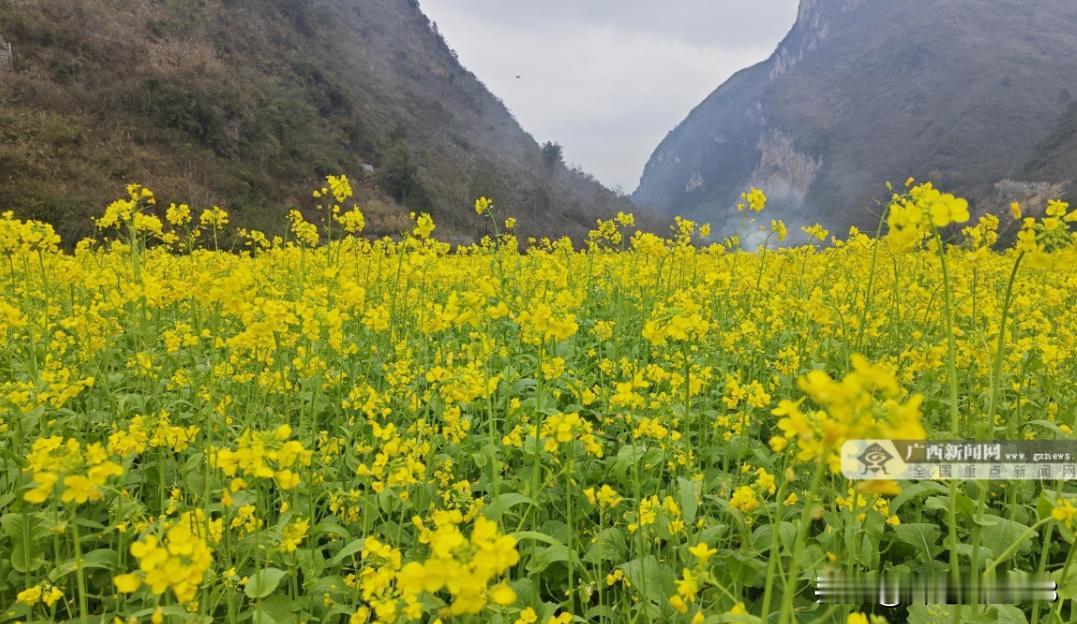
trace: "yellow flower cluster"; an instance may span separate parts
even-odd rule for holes
[[[859,522],[865,522],[867,515],[867,510],[872,509],[880,514],[888,524],[895,526],[901,523],[899,517],[890,513],[889,501],[881,496],[871,498],[851,487],[848,491],[847,496],[837,496],[834,501],[840,509],[851,511],[855,514]]]
[[[1056,266],[1072,266],[1077,260],[1077,252],[1073,251],[1077,243],[1077,232],[1069,225],[1077,222],[1077,209],[1071,210],[1066,202],[1053,200],[1048,202],[1044,215],[1040,220],[1030,216],[1023,218],[1021,228],[1018,234],[1015,249],[1020,253],[1029,255],[1032,266],[1040,268],[1050,268]]]
[[[799,380],[799,388],[821,409],[802,411],[800,401],[782,400],[772,414],[781,417],[777,424],[782,435],[770,441],[773,448],[784,448],[787,443],[795,441],[798,460],[803,461],[826,461],[834,473],[840,471],[840,447],[847,439],[879,439],[918,440],[927,437],[921,421],[922,395],[905,396],[892,369],[884,365],[871,363],[861,356],[854,354],[851,359],[853,369],[838,382],[823,371],[811,371]]]
[[[310,466],[314,452],[304,448],[302,443],[289,439],[292,435],[292,428],[288,425],[282,425],[272,432],[259,432],[248,429],[239,436],[236,449],[220,448],[211,457],[212,464],[227,476],[232,477],[238,474],[254,478],[273,479],[282,490],[290,490],[298,486],[301,480],[300,475],[294,469]]]
[[[906,251],[919,245],[924,238],[936,230],[954,224],[966,223],[970,218],[968,201],[936,189],[932,183],[927,182],[908,189],[907,193],[903,195],[894,194],[890,204],[887,219],[889,229],[888,240],[896,251]]]
[[[38,221],[16,219],[12,211],[0,212],[0,255],[11,257],[17,250],[25,253],[54,252],[57,248],[61,241],[51,224]]]
[[[742,203],[737,206],[738,211],[742,211],[748,209],[754,212],[760,212],[765,208],[768,198],[761,189],[752,187],[748,192],[741,194]]]
[[[200,427],[190,425],[185,427],[173,425],[167,413],[162,412],[155,417],[135,415],[127,425],[126,430],[118,428],[118,423],[113,425],[118,429],[109,436],[107,446],[109,453],[124,458],[143,453],[149,448],[166,448],[173,452],[184,452],[200,432]]]
[[[457,512],[442,512],[434,514],[434,528],[427,528],[419,517],[412,520],[420,528],[420,541],[428,545],[431,555],[423,562],[413,561],[404,565],[397,576],[397,584],[406,602],[414,602],[421,593],[435,594],[443,590],[451,596],[451,601],[444,611],[445,616],[477,614],[490,602],[502,605],[512,604],[516,599],[515,592],[504,583],[490,584],[520,561],[515,538],[501,534],[495,523],[481,516],[476,519],[469,538],[465,537],[458,526],[464,518]]]
[[[560,448],[577,441],[581,443],[586,453],[599,458],[603,457],[603,449],[593,433],[593,427],[592,423],[581,418],[578,413],[559,413],[548,416],[543,422],[541,434],[544,439],[544,449],[551,454],[557,453]]]
[[[746,513],[759,509],[760,503],[755,490],[752,486],[747,485],[737,487],[734,491],[730,500],[730,507]]]
[[[711,322],[707,320],[699,303],[687,295],[675,297],[673,301],[664,306],[656,307],[654,315],[644,326],[642,333],[643,337],[656,347],[661,347],[668,342],[687,343],[700,340],[711,329]]]
[[[48,582],[44,582],[19,592],[16,597],[17,602],[27,606],[32,607],[40,602],[48,608],[52,608],[64,595],[63,591]]]
[[[605,508],[613,508],[618,506],[624,500],[609,484],[604,484],[597,490],[593,487],[589,487],[584,490],[584,494],[590,503]]]
[[[320,241],[320,237],[316,226],[313,223],[307,222],[301,212],[293,209],[288,214],[288,219],[290,223],[290,230],[292,235],[296,241],[305,246],[312,247],[317,245]]]
[[[557,314],[549,304],[540,304],[534,308],[520,312],[515,319],[520,326],[524,341],[530,344],[539,344],[562,341],[574,335],[578,329],[575,315],[571,313]]]
[[[108,452],[97,442],[84,447],[74,438],[65,439],[59,436],[37,439],[26,458],[27,466],[25,470],[31,474],[34,487],[23,495],[24,500],[33,504],[44,504],[57,488],[57,484],[63,484],[59,499],[63,503],[82,504],[103,499],[102,489],[110,478],[123,475],[123,468],[109,458]]]
[[[1054,519],[1059,522],[1064,524],[1072,530],[1077,519],[1077,508],[1071,500],[1064,496],[1059,496],[1052,509],[1051,514]]]
[[[131,554],[139,561],[139,572],[117,575],[113,580],[118,590],[124,593],[134,593],[144,583],[152,592],[159,596],[171,589],[176,599],[183,604],[193,600],[213,560],[213,553],[204,536],[198,533],[206,528],[197,522],[195,514],[188,513],[166,527],[164,540],[152,534],[144,536],[130,547]]]
[[[483,196],[475,200],[474,206],[476,214],[482,215],[489,211],[492,207],[492,202],[488,197]]]

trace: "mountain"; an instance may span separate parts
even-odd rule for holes
[[[464,242],[488,230],[470,206],[478,195],[492,196],[502,216],[518,216],[522,234],[581,235],[597,217],[631,206],[588,176],[561,163],[559,149],[543,150],[475,76],[465,69],[414,0],[0,0],[0,40],[12,44],[11,64],[0,63],[0,208],[53,222],[67,240],[93,232],[90,220],[132,180],[152,187],[162,199],[225,207],[236,224],[279,232],[288,207],[312,208],[311,192],[326,174],[347,173],[354,179],[373,234],[397,233],[408,226],[408,211],[430,211],[441,235]]]
[[[908,177],[934,180],[949,190],[969,196],[977,212],[1000,212],[1012,199],[1041,203],[1047,195],[1074,194],[1077,177],[1077,39],[1077,4],[1071,0],[802,0],[795,25],[768,60],[735,74],[694,109],[658,146],[646,166],[633,200],[672,213],[686,214],[732,228],[738,195],[752,185],[765,189],[777,214],[793,226],[817,221],[840,230],[852,225],[874,232],[890,180],[899,186]]]

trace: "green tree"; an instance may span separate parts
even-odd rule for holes
[[[554,142],[548,141],[543,144],[541,149],[544,161],[548,168],[553,168],[563,164],[563,157],[562,146]]]
[[[379,187],[399,203],[411,209],[416,210],[426,209],[429,203],[428,196],[419,176],[418,167],[412,159],[411,155],[406,145],[402,140],[397,140],[389,149],[385,155],[379,174],[378,181]]]

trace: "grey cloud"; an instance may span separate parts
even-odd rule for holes
[[[685,0],[678,2],[647,2],[636,0],[549,0],[538,2],[499,0],[420,0],[421,7],[438,25],[449,45],[457,50],[464,65],[478,76],[511,109],[522,125],[538,139],[561,142],[567,159],[610,185],[632,192],[651,152],[664,135],[687,115],[688,111],[734,72],[768,57],[795,18],[797,0]]]
[[[765,48],[774,44],[775,21],[781,23],[779,30],[787,28],[795,11],[796,0],[677,0],[669,2],[630,0],[420,0],[424,11],[442,13],[451,11],[480,17],[489,28],[501,27],[516,30],[523,26],[531,30],[571,32],[587,29],[598,25],[622,31],[644,32],[673,38],[693,44],[708,45],[720,40],[729,45],[759,45],[761,37]]]

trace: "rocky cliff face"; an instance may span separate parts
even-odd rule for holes
[[[669,213],[690,215],[721,226],[731,220],[739,193],[754,184],[763,188],[789,225],[819,221],[833,228],[875,228],[887,180],[932,179],[970,197],[979,212],[1003,209],[1002,199],[1024,188],[1036,196],[1044,189],[1071,193],[1077,176],[1077,111],[1073,94],[1077,93],[1077,40],[1071,26],[1077,22],[1077,2],[1048,0],[1034,3],[1012,0],[802,0],[795,25],[770,58],[735,75],[700,104],[656,149],[645,169],[633,199]]]

